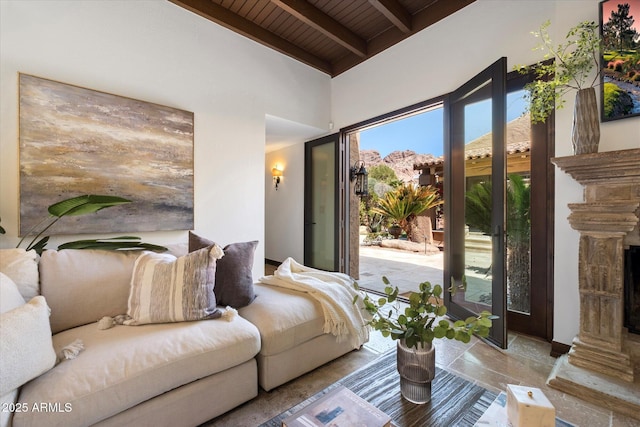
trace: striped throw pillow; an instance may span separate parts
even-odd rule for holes
[[[132,279],[127,314],[132,318],[125,323],[131,325],[190,321],[221,317],[221,312],[217,309],[215,296],[213,290],[215,283],[216,260],[223,256],[223,250],[217,245],[213,245],[177,258],[172,255],[145,252],[135,261]]]

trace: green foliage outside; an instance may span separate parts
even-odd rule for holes
[[[368,227],[371,232],[375,234],[382,232],[382,228],[387,225],[387,218],[383,215],[373,210],[378,205],[380,198],[397,187],[402,184],[398,179],[394,170],[387,165],[381,164],[370,167],[368,171],[368,196],[360,200],[360,207],[359,212],[360,224]]]
[[[415,186],[411,184],[403,184],[396,189],[385,194],[372,209],[372,212],[381,214],[393,223],[399,225],[410,237],[411,233],[411,220],[416,216],[426,210],[437,206],[443,203],[438,194],[437,189],[431,186]]]
[[[398,180],[397,176],[395,172],[392,168],[387,165],[381,164],[370,167],[368,171],[369,179],[374,179],[378,181],[383,181],[389,183],[393,182]]]
[[[482,234],[491,234],[491,218],[492,196],[492,186],[490,181],[484,181],[473,186],[465,193],[465,222],[470,228],[479,230]]]
[[[528,312],[530,305],[530,239],[531,221],[530,198],[530,187],[519,174],[511,174],[508,178],[506,193],[507,210],[506,214],[507,228],[507,273],[508,291],[510,299],[509,309],[517,311]],[[465,195],[466,206],[465,213],[465,221],[469,227],[477,229],[486,234],[491,234],[492,190],[491,182],[486,181],[475,185],[469,189]]]

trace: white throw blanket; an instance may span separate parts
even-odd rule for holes
[[[369,338],[369,328],[365,325],[371,316],[365,311],[360,309],[361,304],[353,304],[354,297],[359,294],[353,287],[354,280],[346,274],[319,270],[303,265],[288,257],[278,268],[272,276],[264,276],[259,281],[264,284],[286,288],[307,293],[318,301],[322,307],[325,319],[324,332],[334,334],[339,341],[349,336],[353,348],[360,348]]]

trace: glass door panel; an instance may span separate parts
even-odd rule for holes
[[[473,138],[475,134],[473,127],[484,129],[491,129],[491,120],[492,102],[490,98],[480,101],[464,105],[463,109],[465,139],[464,144],[465,165],[461,172],[464,177],[464,213],[464,243],[461,249],[464,260],[464,274],[467,286],[466,291],[455,293],[451,300],[475,313],[485,310],[492,311],[492,256],[493,252],[492,237],[492,190],[491,186],[492,164],[492,132]]]
[[[448,137],[445,155],[450,159],[445,170],[445,283],[451,283],[451,292],[444,295],[450,317],[463,319],[486,309],[499,317],[493,323],[490,340],[502,347],[506,347],[506,326],[505,247],[504,243],[505,216],[504,194],[505,188],[505,123],[506,59],[502,58],[450,95],[447,110]]]
[[[524,90],[519,90],[507,94],[507,116],[508,120],[506,140],[507,152],[506,163],[507,171],[506,204],[507,208],[506,221],[507,279],[507,306],[508,310],[526,314],[531,314],[531,156],[521,150],[522,143],[528,141],[531,146],[531,125],[529,115],[522,115],[525,103]]]
[[[307,143],[305,147],[305,223],[304,264],[308,266],[329,271],[338,271],[338,236],[337,159],[338,138],[337,134]]]

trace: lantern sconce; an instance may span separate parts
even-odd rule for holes
[[[278,185],[279,185],[281,181],[281,177],[283,176],[283,170],[279,168],[280,167],[276,163],[276,167],[272,168],[272,174],[276,192],[278,189]]]
[[[350,169],[350,181],[355,181],[355,185],[354,187],[356,196],[365,197],[368,195],[368,173],[365,167],[365,162],[359,159]]]

